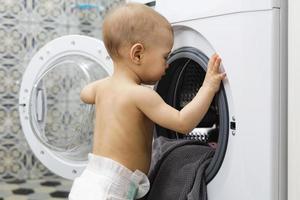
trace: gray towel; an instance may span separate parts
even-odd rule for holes
[[[199,141],[193,140],[177,140],[160,137],[155,139],[153,146],[152,162],[148,176],[151,184],[151,188],[144,200],[207,200],[207,194],[205,176],[205,170],[214,154],[214,149],[205,145]]]

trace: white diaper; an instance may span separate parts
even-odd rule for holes
[[[104,157],[96,155],[90,153],[88,156],[89,161],[87,167],[83,172],[80,177],[76,178],[73,183],[69,196],[69,200],[131,200],[140,198],[147,194],[150,187],[150,184],[148,178],[144,173],[139,170],[136,170],[133,172],[121,164],[111,159]]]

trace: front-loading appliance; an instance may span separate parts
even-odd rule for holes
[[[156,126],[156,137],[161,136],[180,139],[184,138],[200,140],[207,143],[216,149],[214,157],[206,171],[208,187],[208,196],[210,200],[287,200],[286,169],[287,107],[287,44],[286,1],[272,0],[213,0],[209,1],[199,0],[156,0],[155,9],[168,19],[172,24],[174,32],[174,46],[168,61],[169,67],[165,75],[158,83],[155,88],[167,103],[180,110],[193,98],[204,80],[206,67],[209,59],[216,51],[222,59],[221,70],[226,72],[227,77],[222,83],[219,91],[216,95],[206,115],[196,128],[187,136]]]
[[[258,200],[286,200],[286,91],[287,66],[286,51],[286,2],[277,0],[213,0],[209,1],[199,0],[163,0],[146,2],[167,18],[172,24],[174,32],[174,46],[168,61],[170,65],[166,74],[156,85],[155,89],[167,103],[179,109],[185,106],[193,97],[202,83],[209,57],[216,52],[222,57],[221,71],[225,71],[227,75],[212,103],[208,112],[200,123],[189,135],[185,136],[157,126],[154,135],[180,139],[183,138],[201,140],[216,148],[215,156],[206,170],[209,200],[229,199]],[[19,108],[22,127],[27,140],[34,153],[45,166],[55,173],[66,178],[73,179],[79,175],[86,165],[87,153],[91,150],[93,106],[82,103],[79,98],[80,89],[89,82],[112,74],[112,63],[101,41],[91,37],[72,35],[53,40],[35,54],[25,71],[20,90]]]

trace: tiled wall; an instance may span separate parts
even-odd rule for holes
[[[18,110],[18,97],[21,79],[24,71],[31,58],[37,50],[51,40],[62,35],[73,34],[81,34],[101,38],[101,26],[103,18],[108,9],[120,3],[123,0],[0,0],[0,181],[4,181],[18,179],[34,179],[52,175],[34,156],[27,143],[21,128]],[[100,9],[86,9],[84,10],[76,8],[77,3],[88,3],[98,5]]]

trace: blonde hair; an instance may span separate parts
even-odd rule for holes
[[[165,29],[172,31],[170,23],[161,15],[155,11],[153,9],[142,4],[132,3],[127,3],[129,4],[124,4],[112,10],[104,19],[102,33],[105,46],[109,54],[113,59],[117,59],[121,57],[119,50],[123,47],[137,43],[142,43],[145,47],[151,41],[153,41],[155,34],[158,30]]]

